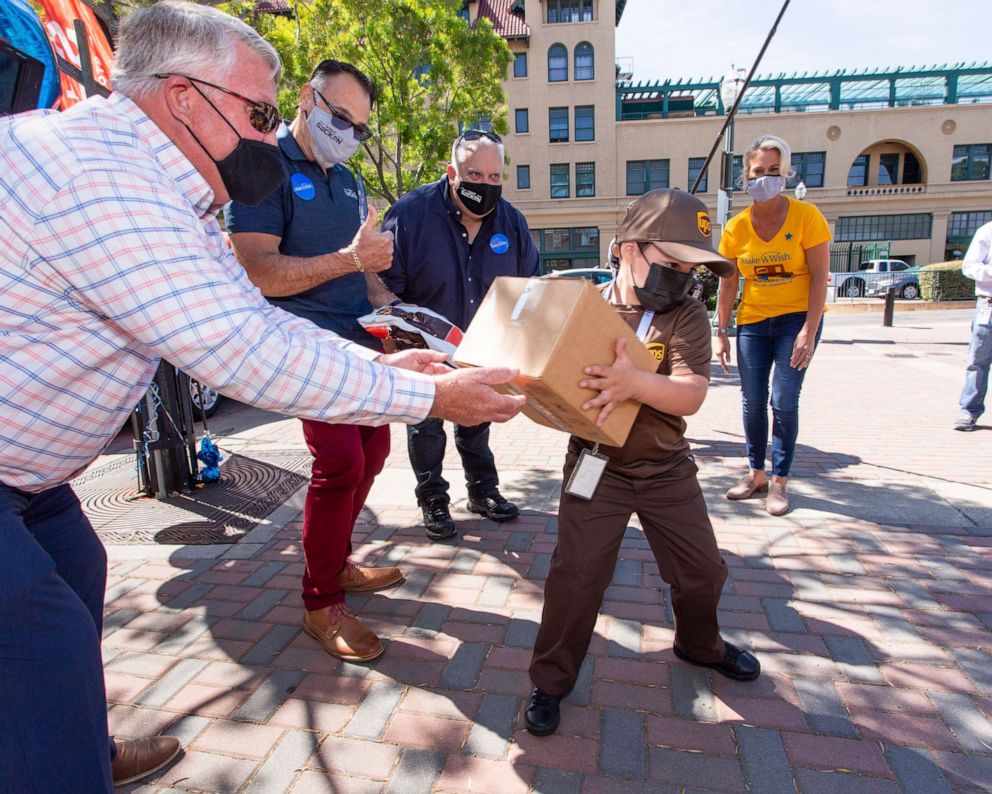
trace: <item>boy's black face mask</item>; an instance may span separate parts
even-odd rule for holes
[[[676,307],[685,299],[691,286],[692,274],[680,272],[674,268],[648,261],[650,268],[644,287],[634,287],[634,292],[641,304],[647,309],[660,313],[664,313],[670,311]],[[643,244],[638,244],[642,255],[646,259]]]

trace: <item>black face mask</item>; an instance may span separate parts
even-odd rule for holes
[[[686,297],[691,285],[692,273],[683,273],[671,267],[649,262],[650,268],[644,287],[634,287],[635,294],[640,302],[646,309],[661,313],[670,311],[678,306]],[[641,250],[643,257],[643,246]]]
[[[455,191],[468,211],[479,217],[487,215],[494,210],[501,196],[502,186],[483,183],[473,183],[461,181]]]
[[[203,96],[240,139],[234,149],[221,160],[215,160],[189,126],[184,124],[194,139],[214,163],[231,200],[251,206],[257,206],[283,183],[286,175],[280,150],[277,146],[263,142],[244,138],[217,108]]]

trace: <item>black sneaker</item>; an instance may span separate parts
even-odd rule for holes
[[[560,721],[560,696],[551,695],[535,685],[525,712],[525,725],[528,732],[536,736],[547,736],[552,734],[558,729]]]
[[[496,522],[502,522],[510,520],[519,516],[519,510],[516,505],[506,500],[496,489],[487,494],[475,497],[470,495],[467,502],[467,511],[483,515]]]
[[[449,510],[447,498],[439,497],[430,500],[422,504],[423,520],[426,531],[426,536],[432,541],[438,541],[448,539],[456,535],[457,531]]]

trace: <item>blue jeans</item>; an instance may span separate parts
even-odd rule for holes
[[[32,495],[0,484],[0,697],[0,787],[5,792],[111,792],[111,743],[108,736],[106,702],[100,645],[107,564],[106,553],[70,487],[65,485]]]
[[[419,505],[442,496],[446,501],[449,484],[442,476],[442,465],[446,447],[446,436],[443,421],[439,419],[428,419],[420,423],[407,427],[409,456],[417,481],[415,492]],[[474,426],[454,426],[455,445],[462,460],[469,496],[480,497],[497,489],[498,481],[494,457],[489,447],[489,422]]]
[[[794,343],[806,319],[806,312],[788,314],[737,327],[737,353],[742,392],[742,403],[746,448],[750,468],[757,471],[764,470],[768,435],[769,380],[771,381],[772,433],[772,475],[783,477],[789,476],[794,455],[799,423],[798,410],[799,397],[806,370],[795,369],[790,364]],[[814,341],[818,344],[822,331],[822,319]]]
[[[976,419],[984,413],[990,366],[992,362],[992,324],[979,325],[979,312],[987,299],[979,298],[978,305],[972,324],[965,381],[959,401],[962,411],[967,411]]]

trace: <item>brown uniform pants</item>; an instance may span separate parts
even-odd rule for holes
[[[704,663],[722,660],[724,649],[717,620],[717,607],[727,571],[719,552],[693,462],[689,457],[662,475],[642,480],[628,479],[606,471],[591,502],[562,492],[558,523],[558,539],[545,588],[545,604],[529,672],[533,682],[548,693],[563,696],[572,689],[591,640],[603,596],[612,579],[622,540],[631,513],[637,513],[663,579],[670,585],[676,625],[675,644],[689,657]],[[566,461],[563,478],[566,484],[577,459],[571,454]]]

